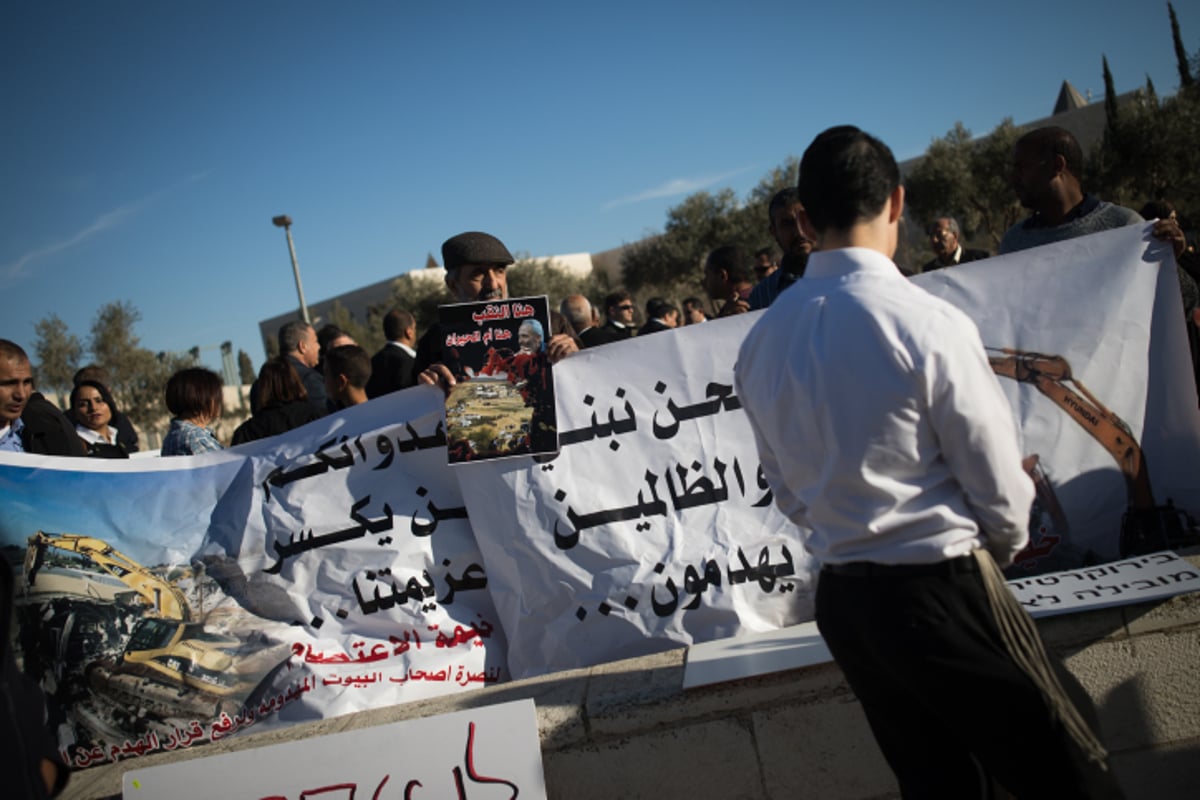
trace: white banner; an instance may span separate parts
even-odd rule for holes
[[[555,371],[560,454],[448,467],[441,392],[420,386],[339,413],[279,437],[197,457],[111,461],[0,454],[0,542],[17,576],[18,652],[50,697],[51,721],[68,761],[77,767],[217,740],[249,727],[289,724],[810,621],[816,577],[800,531],[775,510],[731,376],[738,348],[756,313],[584,351],[557,364]],[[1017,585],[1050,571],[1073,570],[1174,546],[1200,512],[1200,422],[1170,252],[1134,227],[920,276],[921,285],[957,304],[976,320],[1020,426],[1028,466],[1038,483],[1030,546],[1009,574]],[[1122,573],[1107,593],[1125,603],[1152,596],[1142,576]]]
[[[392,395],[315,422],[281,437],[194,458],[83,460],[7,455],[0,460],[0,494],[5,499],[0,538],[18,575],[17,607],[25,669],[40,679],[50,699],[52,721],[70,763],[75,767],[223,738],[252,724],[267,726],[313,720],[507,681],[505,637],[487,591],[488,577],[453,473],[446,467],[441,394],[429,388]]]
[[[739,342],[760,315],[753,313],[586,351],[555,366],[562,452],[553,461],[464,466],[464,498],[475,519],[489,519],[476,532],[494,582],[490,586],[510,642],[509,667],[518,678],[801,622],[812,617],[813,574],[798,531],[775,510],[760,475],[748,424],[730,387]],[[918,284],[964,309],[977,323],[1018,422],[1038,494],[1031,521],[1031,543],[1009,575],[1015,578],[1114,560],[1122,554],[1122,531],[1138,521],[1181,532],[1192,524],[1178,511],[1200,512],[1200,473],[1193,467],[1200,450],[1200,417],[1186,351],[1179,291],[1169,247],[1151,239],[1147,228],[1132,227],[919,276]],[[1165,550],[1174,542],[1151,539],[1140,552]],[[1163,509],[1169,497],[1178,510]]]

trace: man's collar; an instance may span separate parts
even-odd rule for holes
[[[24,447],[21,438],[21,434],[25,426],[22,418],[18,418],[13,422],[0,429],[0,451],[24,451]]]
[[[804,279],[841,278],[853,273],[868,272],[903,278],[895,263],[881,252],[870,248],[860,247],[849,247],[814,252],[809,259]]]
[[[411,346],[404,342],[399,341],[389,340],[387,344],[401,349],[409,355],[415,357],[416,353],[414,349]]]
[[[950,266],[959,264],[961,261],[963,253],[963,249],[960,242],[956,247],[956,249],[952,256],[951,260],[945,265]],[[939,257],[938,262],[942,263]]]
[[[1097,197],[1089,193],[1085,193],[1081,201],[1067,213],[1061,222],[1054,224],[1046,223],[1039,212],[1034,212],[1024,224],[1024,229],[1032,229],[1058,227],[1074,221],[1092,212],[1101,203]]]

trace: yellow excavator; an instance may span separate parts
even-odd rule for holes
[[[1119,556],[1124,557],[1200,543],[1200,534],[1195,521],[1186,511],[1176,508],[1169,498],[1165,505],[1156,504],[1143,451],[1127,424],[1098,400],[1083,384],[1074,378],[1069,363],[1061,356],[1003,348],[987,348],[990,365],[997,375],[1032,385],[1071,417],[1114,457],[1126,481],[1128,505],[1122,519],[1119,543]]]
[[[95,537],[41,531],[28,539],[24,569],[28,589],[34,589],[50,549],[79,555],[132,590],[139,617],[117,659],[99,659],[87,666],[88,682],[92,688],[122,703],[157,716],[169,716],[181,713],[207,715],[232,707],[254,687],[252,674],[243,674],[237,652],[243,642],[206,631],[202,623],[195,621],[183,590]]]

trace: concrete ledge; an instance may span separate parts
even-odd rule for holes
[[[129,766],[144,767],[525,698],[535,700],[549,797],[561,799],[715,797],[755,800],[802,796],[852,800],[898,796],[895,783],[873,740],[860,707],[836,666],[830,663],[689,690],[681,688],[687,650],[677,649],[645,657],[550,675],[450,697],[417,702],[230,739],[183,753],[162,753],[74,774],[64,797],[84,799],[118,796],[122,772]],[[1162,800],[1193,797],[1200,778],[1200,721],[1200,596],[1192,595],[1161,602],[1048,619],[1037,623],[1049,647],[1060,653],[1096,703],[1115,769],[1129,797]]]

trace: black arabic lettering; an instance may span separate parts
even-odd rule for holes
[[[687,406],[677,406],[672,398],[668,398],[667,409],[671,416],[670,423],[660,425],[657,411],[652,421],[652,428],[655,436],[660,439],[672,438],[677,432],[680,422],[718,413],[721,409],[734,410],[741,407],[740,401],[733,393],[732,385],[710,382],[705,388],[705,396],[714,399]],[[658,387],[666,388],[660,382],[655,388],[661,393]]]
[[[266,574],[279,574],[283,564],[287,559],[309,550],[332,545],[358,538],[368,533],[378,533],[393,528],[393,513],[389,505],[385,503],[383,516],[374,520],[368,519],[359,512],[370,502],[371,496],[367,495],[352,505],[349,516],[358,525],[318,536],[314,536],[310,528],[306,535],[302,530],[298,541],[294,534],[289,536],[288,544],[281,544],[277,539],[272,545],[279,558],[275,564],[263,570]]]
[[[573,508],[568,507],[567,515],[574,529],[568,534],[560,533],[557,519],[554,525],[553,532],[555,544],[561,549],[570,549],[576,545],[581,531],[607,523],[626,521],[648,516],[667,516],[667,504],[658,497],[656,486],[659,477],[647,469],[643,476],[649,487],[652,499],[648,501],[643,498],[643,491],[639,490],[636,503],[630,506],[583,514],[576,513]]]

